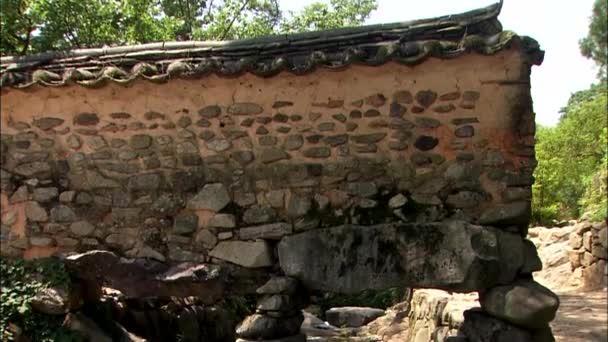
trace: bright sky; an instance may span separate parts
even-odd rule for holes
[[[593,0],[578,0],[574,1],[562,0],[505,0],[499,19],[504,29],[513,31],[520,35],[528,35],[537,40],[545,53],[543,65],[532,67],[532,92],[537,123],[548,125],[555,125],[559,118],[559,109],[566,105],[571,93],[584,89],[596,81],[596,68],[593,62],[581,56],[577,41],[587,35]],[[378,0],[380,6],[372,14],[366,24],[397,22],[459,13],[489,5],[499,0]],[[315,0],[280,0],[282,8],[286,10],[297,10]]]

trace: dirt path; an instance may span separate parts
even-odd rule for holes
[[[589,292],[580,291],[559,293],[561,303],[555,319],[551,324],[557,342],[604,342],[608,341],[608,301],[606,289],[597,291]]]

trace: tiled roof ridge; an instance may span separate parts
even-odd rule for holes
[[[470,52],[492,54],[513,45],[524,47],[532,58],[532,63],[538,64],[542,59],[542,52],[534,40],[527,37],[520,37],[509,31],[504,31],[497,18],[503,1],[490,6],[460,14],[398,23],[373,25],[285,35],[280,35],[224,42],[202,41],[166,42],[126,46],[82,49],[25,56],[10,56],[0,58],[0,87],[24,88],[37,84],[45,86],[61,86],[74,83],[86,86],[100,86],[107,82],[128,83],[140,78],[156,82],[165,82],[172,78],[196,78],[212,73],[228,77],[248,73],[263,77],[269,77],[285,71],[297,74],[309,73],[318,68],[340,69],[352,64],[379,65],[392,61],[408,65],[419,64],[429,57],[451,58]]]

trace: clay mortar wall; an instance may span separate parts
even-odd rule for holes
[[[206,77],[195,80],[176,79],[163,84],[142,81],[126,86],[111,82],[99,88],[73,86],[2,90],[1,112],[2,170],[1,178],[2,230],[2,255],[30,258],[61,252],[109,249],[130,257],[147,257],[166,262],[228,262],[247,267],[270,267],[276,263],[275,243],[286,236],[311,230],[348,224],[369,225],[402,222],[413,224],[435,223],[450,219],[497,227],[513,234],[526,234],[534,157],[534,122],[529,91],[529,66],[519,50],[506,50],[490,56],[471,54],[455,59],[430,59],[414,68],[391,63],[375,67],[353,66],[343,70],[323,70],[300,76],[284,73],[268,79],[247,75],[234,78]]]

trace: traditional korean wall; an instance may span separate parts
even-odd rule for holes
[[[268,267],[276,261],[275,243],[284,236],[318,228],[347,224],[366,225],[399,222],[427,224],[449,219],[498,227],[515,235],[525,232],[529,211],[531,176],[535,164],[533,145],[534,123],[529,92],[529,67],[518,50],[506,50],[492,56],[470,55],[450,60],[431,59],[413,68],[391,63],[376,67],[353,66],[345,70],[321,70],[305,76],[286,74],[264,79],[249,75],[231,79],[211,76],[196,80],[176,79],[162,85],[141,81],[128,86],[111,83],[97,89],[78,86],[2,90],[1,112],[2,170],[2,255],[33,257],[52,253],[107,248],[129,256],[149,257],[164,261],[227,261],[248,267]]]

